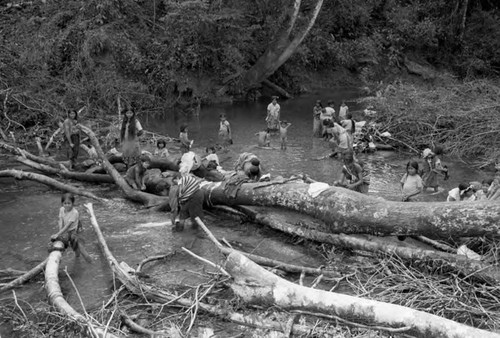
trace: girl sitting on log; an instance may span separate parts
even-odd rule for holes
[[[422,179],[418,174],[419,167],[418,162],[414,161],[407,162],[406,171],[400,182],[401,184],[402,202],[417,201],[419,196],[423,190],[423,183]]]
[[[169,155],[168,149],[166,147],[166,141],[163,139],[159,139],[157,142],[157,147],[154,152],[154,156],[157,157],[163,158],[167,158]]]
[[[89,264],[93,261],[90,256],[84,248],[82,240],[78,238],[78,234],[81,230],[81,226],[78,211],[74,208],[75,196],[69,193],[64,193],[61,198],[62,207],[60,209],[58,223],[59,231],[50,237],[52,241],[60,240],[64,243],[66,247],[70,246],[75,253],[75,257],[79,257],[80,253]]]

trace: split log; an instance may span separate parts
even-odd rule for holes
[[[99,245],[111,269],[119,280],[131,293],[149,300],[158,302],[162,304],[169,303],[175,303],[182,306],[188,307],[192,307],[192,300],[184,298],[140,281],[134,273],[129,273],[125,264],[119,264],[107,245],[96,219],[91,202],[84,205],[90,216],[90,220],[98,239]],[[284,332],[283,325],[278,322],[264,318],[264,316],[246,315],[231,311],[225,308],[200,302],[198,304],[199,309],[208,313],[241,325],[271,330],[280,332]],[[292,334],[303,335],[309,335],[313,332],[333,335],[331,332],[311,326],[296,324],[292,330]]]
[[[233,290],[243,301],[261,306],[277,307],[288,310],[299,310],[336,316],[354,322],[370,325],[382,326],[392,329],[399,329],[406,334],[430,338],[500,338],[500,334],[471,327],[441,317],[405,307],[321,290],[301,286],[283,279],[257,265],[243,255],[234,251],[227,257],[225,268],[232,276],[234,280],[230,285]]]
[[[113,338],[118,338],[118,337],[108,332],[108,328],[101,325],[97,325],[93,323],[78,312],[69,305],[64,298],[59,283],[58,273],[59,271],[59,265],[64,247],[63,243],[57,240],[53,245],[54,250],[50,252],[47,261],[45,272],[45,288],[50,302],[57,310],[57,311],[71,319],[76,321],[86,326],[89,332],[92,337]]]
[[[357,235],[331,234],[288,222],[284,216],[277,209],[266,213],[258,212],[259,208],[255,208],[244,206],[239,206],[238,209],[242,211],[255,222],[289,234],[313,241],[331,244],[342,247],[369,252],[390,255],[394,255],[407,260],[420,263],[428,263],[430,267],[437,264],[441,267],[460,272],[463,276],[473,277],[482,281],[493,284],[500,282],[500,268],[496,265],[492,265],[475,260],[469,259],[465,256],[432,250],[400,246],[388,243],[381,238],[370,236],[367,239]],[[298,214],[295,219],[301,219],[302,224],[306,223],[311,225],[317,221],[307,216]]]
[[[108,174],[112,177],[114,181],[122,190],[127,198],[133,201],[139,202],[143,204],[147,207],[151,207],[164,205],[168,205],[168,198],[151,194],[136,190],[129,186],[125,180],[108,160],[103,151],[96,136],[91,129],[82,125],[77,125],[89,138],[92,144],[96,150],[99,157],[103,162],[103,166]]]
[[[45,259],[45,260],[26,273],[12,281],[0,287],[0,292],[4,292],[12,289],[26,282],[35,277],[42,272],[46,265],[47,261],[47,259]]]
[[[108,175],[104,174],[95,174],[58,169],[47,165],[36,162],[20,156],[17,156],[16,160],[30,167],[51,175],[56,175],[60,176],[64,178],[71,179],[79,181],[97,183],[114,183],[113,178]]]
[[[492,234],[498,234],[500,230],[500,205],[494,201],[462,202],[435,202],[431,203],[421,202],[408,203],[389,201],[363,194],[339,187],[330,187],[315,197],[308,193],[310,185],[305,183],[275,181],[277,182],[249,183],[242,184],[235,198],[227,196],[224,191],[224,185],[218,183],[208,183],[203,186],[207,204],[212,205],[222,204],[229,205],[257,205],[277,207],[282,207],[309,215],[325,222],[328,226],[328,231],[332,233],[364,233],[376,235],[422,235],[432,238],[469,237]]]
[[[0,177],[13,177],[20,180],[30,180],[42,183],[58,190],[65,191],[77,195],[79,195],[100,201],[106,201],[105,199],[98,197],[92,193],[60,182],[56,180],[46,176],[40,174],[13,169],[0,170]]]

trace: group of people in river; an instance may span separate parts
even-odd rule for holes
[[[190,218],[195,229],[203,217],[203,193],[200,186],[201,178],[217,181],[226,181],[230,191],[235,191],[242,183],[258,181],[269,178],[269,174],[263,175],[260,159],[254,153],[246,152],[239,155],[233,170],[227,171],[221,167],[217,153],[221,151],[225,152],[233,142],[231,125],[224,114],[219,115],[220,120],[218,134],[219,144],[206,147],[206,154],[203,158],[191,150],[194,141],[189,138],[187,125],[180,125],[179,140],[180,154],[172,154],[167,147],[167,140],[159,138],[156,142],[156,147],[152,153],[141,149],[138,138],[145,132],[133,109],[123,109],[119,137],[105,155],[113,163],[118,157],[126,171],[125,180],[135,190],[146,190],[145,175],[155,159],[157,167],[162,160],[168,161],[166,168],[171,170],[162,170],[162,176],[168,179],[167,191],[172,212],[173,230],[182,231],[185,220]],[[332,184],[362,193],[368,193],[370,182],[370,172],[365,164],[357,157],[353,147],[356,124],[348,107],[343,101],[336,114],[333,101],[328,101],[326,108],[318,99],[313,109],[313,135],[326,141],[333,148],[329,157],[339,157],[343,163],[340,178]],[[429,189],[439,192],[439,177],[448,178],[448,168],[439,160],[440,149],[424,149],[421,162],[409,161],[406,167],[406,171],[400,182],[401,188],[401,198],[403,202],[421,201],[424,192]],[[67,153],[71,170],[75,169],[80,148],[85,149],[89,156],[88,162],[89,172],[93,172],[102,165],[96,150],[88,140],[81,140],[78,125],[78,111],[70,109],[62,125],[67,146]],[[447,201],[470,201],[500,198],[500,165],[493,178],[461,184],[448,192]],[[64,237],[67,244],[89,261],[91,260],[78,239],[79,219],[74,204],[74,196],[66,194],[62,196],[62,205],[59,215],[59,231],[52,239]],[[266,130],[257,133],[259,147],[270,147],[271,133],[279,133],[281,149],[287,150],[287,130],[292,124],[281,119],[281,109],[275,96],[267,107]]]
[[[406,167],[406,172],[400,181],[401,185],[401,189],[402,201],[406,202],[413,201],[422,201],[424,192],[430,188],[437,192],[439,191],[439,184],[438,180],[441,175],[445,181],[449,178],[447,165],[442,165],[438,155],[442,150],[438,147],[433,151],[429,148],[425,149],[422,154],[423,162],[409,161]],[[448,192],[446,200],[448,202],[466,201],[495,200],[500,198],[500,166],[497,166],[494,177],[483,179],[480,183],[479,181],[463,182]]]

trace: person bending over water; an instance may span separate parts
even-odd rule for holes
[[[270,130],[269,128],[264,131],[259,132],[255,134],[258,138],[258,146],[261,147],[270,147]]]
[[[244,174],[252,180],[257,181],[261,178],[262,174],[262,170],[260,165],[260,161],[257,156],[251,153],[244,152],[240,155],[235,165],[235,169],[237,173]]]

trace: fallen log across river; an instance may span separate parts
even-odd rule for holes
[[[225,193],[225,185],[220,182],[206,182],[202,187],[205,192],[206,202],[209,206],[220,204],[232,206],[239,205],[255,205],[285,208],[309,215],[325,222],[328,227],[327,231],[333,233],[356,234],[362,233],[376,235],[422,235],[431,238],[445,238],[477,236],[498,234],[500,227],[500,204],[494,201],[476,202],[417,202],[411,203],[390,201],[355,192],[341,187],[327,187],[317,195],[309,192],[313,184],[308,184],[301,181],[277,181],[257,183],[242,183],[234,198]]]

